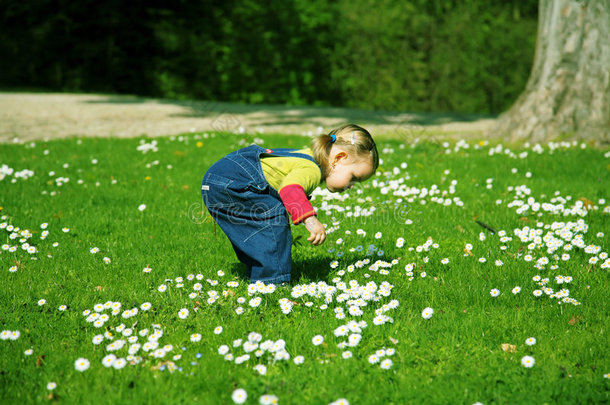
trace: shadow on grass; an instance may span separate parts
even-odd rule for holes
[[[314,282],[323,281],[327,282],[329,272],[328,269],[328,258],[312,258],[305,260],[293,261],[292,263],[291,284],[301,284],[303,278]],[[246,276],[246,266],[235,258],[235,262],[230,264],[227,270],[228,275],[232,278],[236,278],[245,283],[250,283],[250,279]]]
[[[184,113],[173,114],[169,117],[182,118],[215,118],[219,127],[226,127],[227,123],[238,126],[242,124],[239,115],[246,115],[251,125],[262,127],[282,125],[286,126],[306,124],[324,126],[328,124],[325,120],[334,119],[340,122],[357,122],[363,124],[368,124],[398,126],[404,125],[432,126],[453,123],[467,123],[496,117],[491,115],[473,114],[427,112],[409,113],[390,109],[386,110],[369,110],[328,106],[324,107],[276,105],[266,104],[244,104],[228,102],[162,99],[157,99],[134,96],[127,96],[113,95],[106,98],[83,101],[90,104],[142,104],[153,103],[179,106],[185,109]]]

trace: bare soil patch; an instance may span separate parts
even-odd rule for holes
[[[0,142],[25,141],[71,137],[113,137],[160,136],[194,132],[217,131],[238,131],[252,133],[279,133],[308,135],[329,130],[344,123],[355,123],[363,126],[376,135],[413,139],[417,137],[436,136],[469,138],[483,136],[495,122],[494,118],[471,115],[377,111],[343,108],[271,105],[247,105],[235,103],[157,99],[130,96],[83,94],[0,93]]]

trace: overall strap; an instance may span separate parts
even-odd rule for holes
[[[321,170],[319,163],[311,156],[307,154],[295,152],[299,149],[283,148],[277,148],[275,149],[266,149],[261,153],[269,156],[284,157],[297,157],[306,159],[311,161],[317,165]]]

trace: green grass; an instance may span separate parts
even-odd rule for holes
[[[546,255],[551,261],[540,271],[524,260],[530,242],[522,243],[514,233],[515,228],[544,228],[544,224],[584,220],[589,230],[581,233],[586,244],[608,249],[609,215],[603,212],[607,204],[610,165],[602,150],[563,147],[538,153],[524,148],[512,150],[515,155],[528,150],[527,158],[512,157],[506,152],[489,155],[490,145],[446,152],[440,143],[401,144],[397,141],[379,141],[383,161],[377,176],[352,190],[347,199],[327,201],[346,210],[319,211],[321,222],[338,227],[319,248],[303,243],[308,234],[302,226],[293,227],[293,286],[322,281],[334,286],[333,278],[361,259],[396,261],[387,274],[364,267],[340,276],[343,281],[392,283],[391,295],[364,307],[362,317],[335,318],[334,307],[347,305],[334,300],[323,310],[323,297],[291,298],[290,288],[263,295],[259,308],[248,307],[247,281],[227,239],[205,213],[199,190],[204,171],[215,161],[236,148],[245,136],[219,133],[208,136],[195,134],[157,139],[158,152],[141,153],[136,146],[151,139],[72,139],[0,146],[1,163],[17,171],[31,169],[35,176],[11,182],[13,174],[0,181],[2,222],[31,231],[37,254],[26,253],[6,229],[0,231],[1,242],[19,249],[0,253],[0,330],[21,331],[18,340],[0,340],[0,402],[191,403],[228,404],[235,388],[244,388],[252,405],[264,394],[275,394],[282,404],[326,404],[344,397],[353,404],[458,403],[607,403],[610,366],[608,343],[608,270],[589,263],[590,254],[575,246],[568,261],[556,260],[541,247],[531,252],[535,259]],[[174,347],[162,360],[143,354],[141,363],[117,370],[101,365],[108,341],[96,347],[91,338],[123,323],[137,332],[158,323],[164,332],[159,344]],[[254,330],[270,340],[284,339],[291,359],[274,363],[264,356],[267,373],[261,376],[252,368],[259,363],[254,355],[242,365],[226,360],[216,352],[225,343],[237,357],[245,352],[231,344]],[[517,195],[508,188],[525,185],[538,203],[562,196],[568,208],[581,196],[597,205],[584,216],[526,212],[519,214],[507,206]],[[463,206],[439,204],[427,196],[398,197],[383,188],[400,177],[408,187],[449,189],[452,179]],[[86,321],[83,311],[106,301],[121,302],[123,311],[150,301],[152,308],[128,319],[113,315],[99,330]],[[533,296],[535,275],[549,278],[548,287],[560,290],[553,277],[559,274],[572,277],[568,294],[581,304],[558,303],[559,299]],[[344,360],[333,331],[351,319],[367,321],[360,344],[350,349],[354,357]],[[301,147],[308,142],[304,137],[263,135],[266,147]],[[368,356],[381,348],[395,348],[389,371],[368,363]],[[399,306],[386,312],[394,322],[374,326],[374,310],[395,299]],[[188,298],[195,281],[186,280],[187,275],[203,274],[201,297]],[[499,236],[476,224],[475,219],[506,233],[513,240],[502,244]],[[346,214],[356,206],[375,210],[372,216],[355,218]],[[289,315],[282,314],[278,300],[287,297],[297,303]],[[92,363],[84,373],[75,370],[74,361],[82,356]],[[531,369],[521,366],[521,357],[531,354],[537,362]],[[420,253],[415,250],[430,238],[439,246]],[[210,289],[219,292],[220,298],[210,306],[206,301]],[[404,265],[417,263],[413,281],[408,279]],[[435,309],[429,321],[420,315],[425,306]],[[169,360],[179,368],[172,372],[158,367]],[[41,223],[48,223],[49,236],[41,241]],[[324,345],[313,346],[312,336],[324,335]],[[181,307],[191,310],[186,320],[177,318]],[[466,243],[471,243],[473,256],[463,254]],[[306,359],[300,366],[291,360],[299,354]],[[502,350],[502,343],[515,345],[514,352]],[[184,288],[177,288],[175,277],[184,277]],[[202,334],[200,342],[189,341],[192,333]],[[324,197],[316,196],[312,203],[320,208]],[[367,257],[368,245],[375,245],[378,251]],[[527,337],[538,339],[534,346],[524,345]],[[170,286],[164,294],[156,290],[162,283]],[[490,289],[498,288],[502,293],[493,299]],[[58,384],[52,392],[45,388],[50,381]],[[220,335],[212,333],[217,325],[225,328]],[[396,247],[398,237],[405,238],[404,247]],[[127,357],[127,344],[116,356]],[[517,285],[523,290],[515,296],[510,291]],[[71,179],[58,187],[57,177]],[[239,281],[239,287],[227,287],[228,281]],[[234,311],[240,305],[246,310],[241,316]],[[215,287],[205,279],[220,281]]]

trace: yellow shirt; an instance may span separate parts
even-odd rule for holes
[[[303,187],[306,195],[310,195],[321,182],[321,172],[317,164],[307,159],[300,157],[283,157],[265,156],[260,159],[263,172],[268,183],[279,192],[284,187],[288,185],[297,184]],[[307,148],[295,152],[309,155],[313,157],[311,149]]]

